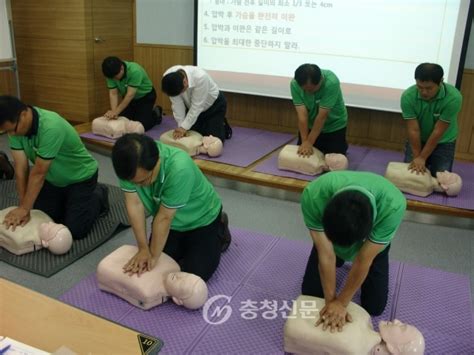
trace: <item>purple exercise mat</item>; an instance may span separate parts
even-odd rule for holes
[[[463,180],[463,187],[460,194],[455,197],[448,197],[444,194],[436,192],[426,197],[405,194],[407,199],[445,206],[474,210],[474,164],[462,162],[454,162],[453,172],[459,173]],[[349,170],[366,171],[372,172],[380,175],[384,175],[388,163],[392,161],[403,161],[403,153],[394,151],[357,146],[350,146],[348,152],[349,166]],[[273,154],[267,159],[256,166],[251,170],[258,172],[277,176],[288,177],[308,181],[316,180],[319,176],[311,176],[278,169],[278,151]]]
[[[404,264],[398,297],[398,301],[394,317],[408,323],[413,324],[423,333],[426,345],[425,354],[474,354],[474,338],[472,308],[470,288],[470,282],[467,276],[411,265]]]
[[[163,133],[176,127],[176,123],[172,116],[163,116],[161,124],[155,126],[146,132],[144,133],[157,141]],[[91,132],[87,132],[80,135],[81,137],[86,138],[92,139],[105,142],[114,143],[116,139],[112,139],[102,136],[96,135]]]
[[[197,156],[196,158],[204,160],[208,160],[242,167],[246,167],[291,140],[295,136],[291,134],[274,132],[258,129],[239,127],[233,127],[233,135],[231,139],[225,141],[224,150],[221,156],[214,158],[204,155]],[[147,131],[145,134],[156,140],[165,132],[176,127],[176,121],[170,116],[165,116],[160,124]],[[80,135],[82,137],[111,143],[115,142],[115,140],[88,132]]]
[[[114,296],[98,290],[94,275],[81,281],[73,288],[62,296],[61,300],[115,321],[144,333],[158,337],[164,341],[163,353],[283,353],[283,327],[291,302],[298,296],[302,277],[311,247],[311,242],[294,241],[239,229],[232,227],[233,241],[229,249],[222,257],[218,271],[208,283],[210,297],[219,296],[220,313],[213,303],[207,314],[209,322],[204,319],[203,311],[188,311],[169,302],[149,311],[143,311]],[[375,326],[381,319],[388,320],[395,317],[418,327],[425,335],[428,353],[473,353],[472,334],[472,309],[468,277],[392,261],[390,265],[389,292],[389,301],[383,314],[373,319]],[[351,265],[347,263],[337,271],[337,286],[341,287]],[[240,309],[250,304],[257,308],[254,312],[245,313]],[[256,319],[244,319],[243,316],[252,316]],[[353,301],[358,302],[359,298],[357,293]],[[275,305],[279,313],[275,318]]]
[[[233,127],[233,134],[231,139],[225,141],[224,148],[222,155],[216,158],[212,158],[206,155],[200,155],[195,158],[204,160],[208,160],[232,165],[242,167],[246,167],[258,160],[279,147],[290,141],[295,136],[292,134],[273,132],[258,129],[239,127]]]
[[[307,181],[311,181],[318,178],[316,176],[306,175],[290,171],[282,170],[278,169],[278,157],[280,150],[274,153],[268,158],[253,168],[252,171],[278,176],[298,179]],[[347,155],[349,162],[349,170],[356,170],[357,167],[368,152],[370,148],[364,147],[351,145],[348,150]],[[290,144],[296,144],[297,140],[293,140]]]
[[[459,173],[463,180],[463,188],[458,197],[448,197],[444,194],[436,192],[426,197],[422,197],[406,194],[407,199],[425,202],[433,204],[453,207],[474,210],[474,164],[470,163],[459,162],[455,161],[453,168],[453,172]],[[368,171],[383,175],[384,175],[387,165],[390,161],[403,161],[403,154],[400,152],[371,148],[369,152],[358,166],[357,171]]]
[[[455,197],[445,197],[446,204],[451,207],[461,208],[465,209],[474,210],[474,164],[472,163],[461,162],[455,161],[453,167],[453,172],[458,173],[461,177],[463,181],[462,189],[459,195]]]

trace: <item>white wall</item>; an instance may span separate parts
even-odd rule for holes
[[[136,0],[136,11],[137,43],[148,44],[159,44],[189,46],[193,46],[194,12],[194,0]],[[465,68],[474,69],[474,23],[471,30],[466,59]]]
[[[13,59],[12,45],[9,24],[9,20],[11,17],[10,13],[9,0],[0,0],[0,61],[10,60]]]
[[[193,46],[194,18],[194,0],[136,0],[136,43]]]

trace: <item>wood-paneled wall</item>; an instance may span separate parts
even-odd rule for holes
[[[292,132],[297,132],[296,115],[294,108],[290,100],[280,99],[258,96],[226,93],[228,104],[228,112],[227,116],[231,124],[248,127],[263,128],[275,131]],[[402,150],[406,136],[405,126],[400,114],[388,112],[354,108],[349,107],[349,119],[347,135],[350,143],[397,150]],[[134,60],[142,65],[151,76],[158,94],[158,104],[162,106],[166,113],[171,113],[169,99],[160,90],[160,83],[162,75],[168,67],[179,64],[188,65],[193,64],[193,48],[176,46],[135,44],[134,51]],[[457,144],[456,157],[460,159],[474,161],[474,70],[465,69],[461,90],[464,99],[461,113],[458,119],[460,133]]]
[[[15,95],[17,94],[15,73],[13,71],[9,70],[0,70],[0,95]],[[12,63],[10,62],[3,62],[1,63],[0,64],[0,68],[8,68],[10,67]]]
[[[153,83],[157,94],[157,104],[163,107],[166,113],[171,113],[171,107],[169,99],[161,91],[161,79],[164,72],[171,66],[179,64],[188,65],[193,63],[193,47],[185,47],[165,45],[157,45],[135,44],[134,49],[134,61],[138,63],[144,67]]]
[[[87,10],[90,6],[89,0],[21,0],[12,2],[12,12],[20,79],[20,87],[22,100],[27,103],[44,107],[50,110],[55,111],[71,121],[84,122],[89,120],[90,107],[93,103],[94,94],[93,89],[90,85],[94,77],[90,52],[91,46],[87,41],[90,37],[91,11]]]

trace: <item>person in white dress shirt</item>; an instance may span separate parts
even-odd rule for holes
[[[176,139],[183,138],[188,130],[196,131],[205,136],[212,135],[219,138],[224,142],[225,139],[230,139],[232,131],[226,120],[226,111],[227,105],[225,97],[219,90],[218,86],[208,74],[201,68],[194,66],[187,66],[177,65],[168,69],[164,74],[162,80],[162,91],[170,97],[174,117],[178,125],[172,136]]]

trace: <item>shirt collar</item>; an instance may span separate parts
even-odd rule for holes
[[[160,165],[159,169],[158,180],[162,185],[165,179],[165,168],[167,161],[166,157],[163,151],[161,143],[158,143],[159,159]]]
[[[32,113],[32,124],[30,129],[27,134],[24,135],[28,138],[31,138],[32,136],[37,135],[38,131],[39,123],[39,115],[37,111],[34,107],[30,106],[27,106],[31,109]]]
[[[192,76],[191,70],[187,70],[184,66],[181,68],[186,74],[186,75],[188,83],[188,88],[193,88],[194,86],[194,80]]]
[[[127,76],[127,62],[124,61],[123,64],[124,69],[124,73],[121,79],[119,80],[122,81],[126,80]]]

